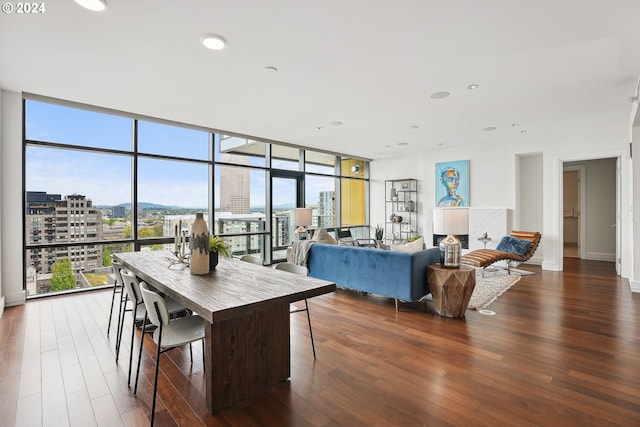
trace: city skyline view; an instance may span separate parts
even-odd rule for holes
[[[208,207],[208,164],[187,159],[208,160],[209,133],[202,131],[150,122],[138,121],[138,150],[154,155],[169,155],[186,159],[182,161],[143,157],[138,158],[138,200],[148,203],[194,209]],[[129,155],[113,153],[98,153],[72,149],[65,150],[40,146],[28,146],[26,152],[26,191],[44,191],[55,194],[82,194],[90,197],[95,205],[113,206],[131,202],[132,161]],[[131,148],[132,119],[29,100],[27,104],[26,139],[33,140],[130,152]],[[250,169],[250,207],[255,208],[265,205],[266,172],[261,169]],[[308,205],[317,204],[320,191],[335,190],[316,177],[311,177],[307,181],[306,201]],[[284,182],[272,192],[272,202],[274,206],[287,204],[294,191],[293,184]],[[214,176],[214,185],[219,189],[221,176],[217,172]],[[216,194],[214,201],[214,208],[220,209],[220,195]],[[99,194],[90,194],[97,188],[101,189]]]

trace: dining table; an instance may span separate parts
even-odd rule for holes
[[[183,305],[205,320],[205,375],[206,401],[209,411],[216,413],[290,379],[290,303],[333,292],[336,288],[335,283],[241,261],[235,258],[221,258],[215,269],[206,274],[191,274],[188,264],[169,251],[147,251],[117,253],[113,256],[140,279]]]

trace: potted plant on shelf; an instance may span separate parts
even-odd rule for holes
[[[376,246],[379,247],[382,243],[384,231],[384,230],[382,226],[383,225],[377,224],[375,228],[375,238]]]
[[[210,239],[210,253],[209,251],[210,270],[214,270],[217,265],[219,260],[219,255],[227,258],[231,257],[230,256],[229,248],[222,238],[211,234]]]

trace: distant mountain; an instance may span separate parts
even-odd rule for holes
[[[155,203],[145,202],[141,202],[137,205],[143,209],[168,210],[173,210],[194,209],[198,209],[202,210],[207,208],[195,207],[191,207],[171,206],[163,205]],[[131,202],[123,203],[116,205],[123,207],[127,209],[131,209]],[[112,207],[114,205],[94,205],[98,209],[107,209]]]

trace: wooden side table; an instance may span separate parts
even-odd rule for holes
[[[428,284],[430,289],[436,312],[442,316],[449,317],[463,317],[475,286],[475,269],[469,266],[461,265],[460,268],[445,268],[438,264],[432,264],[428,266]]]

